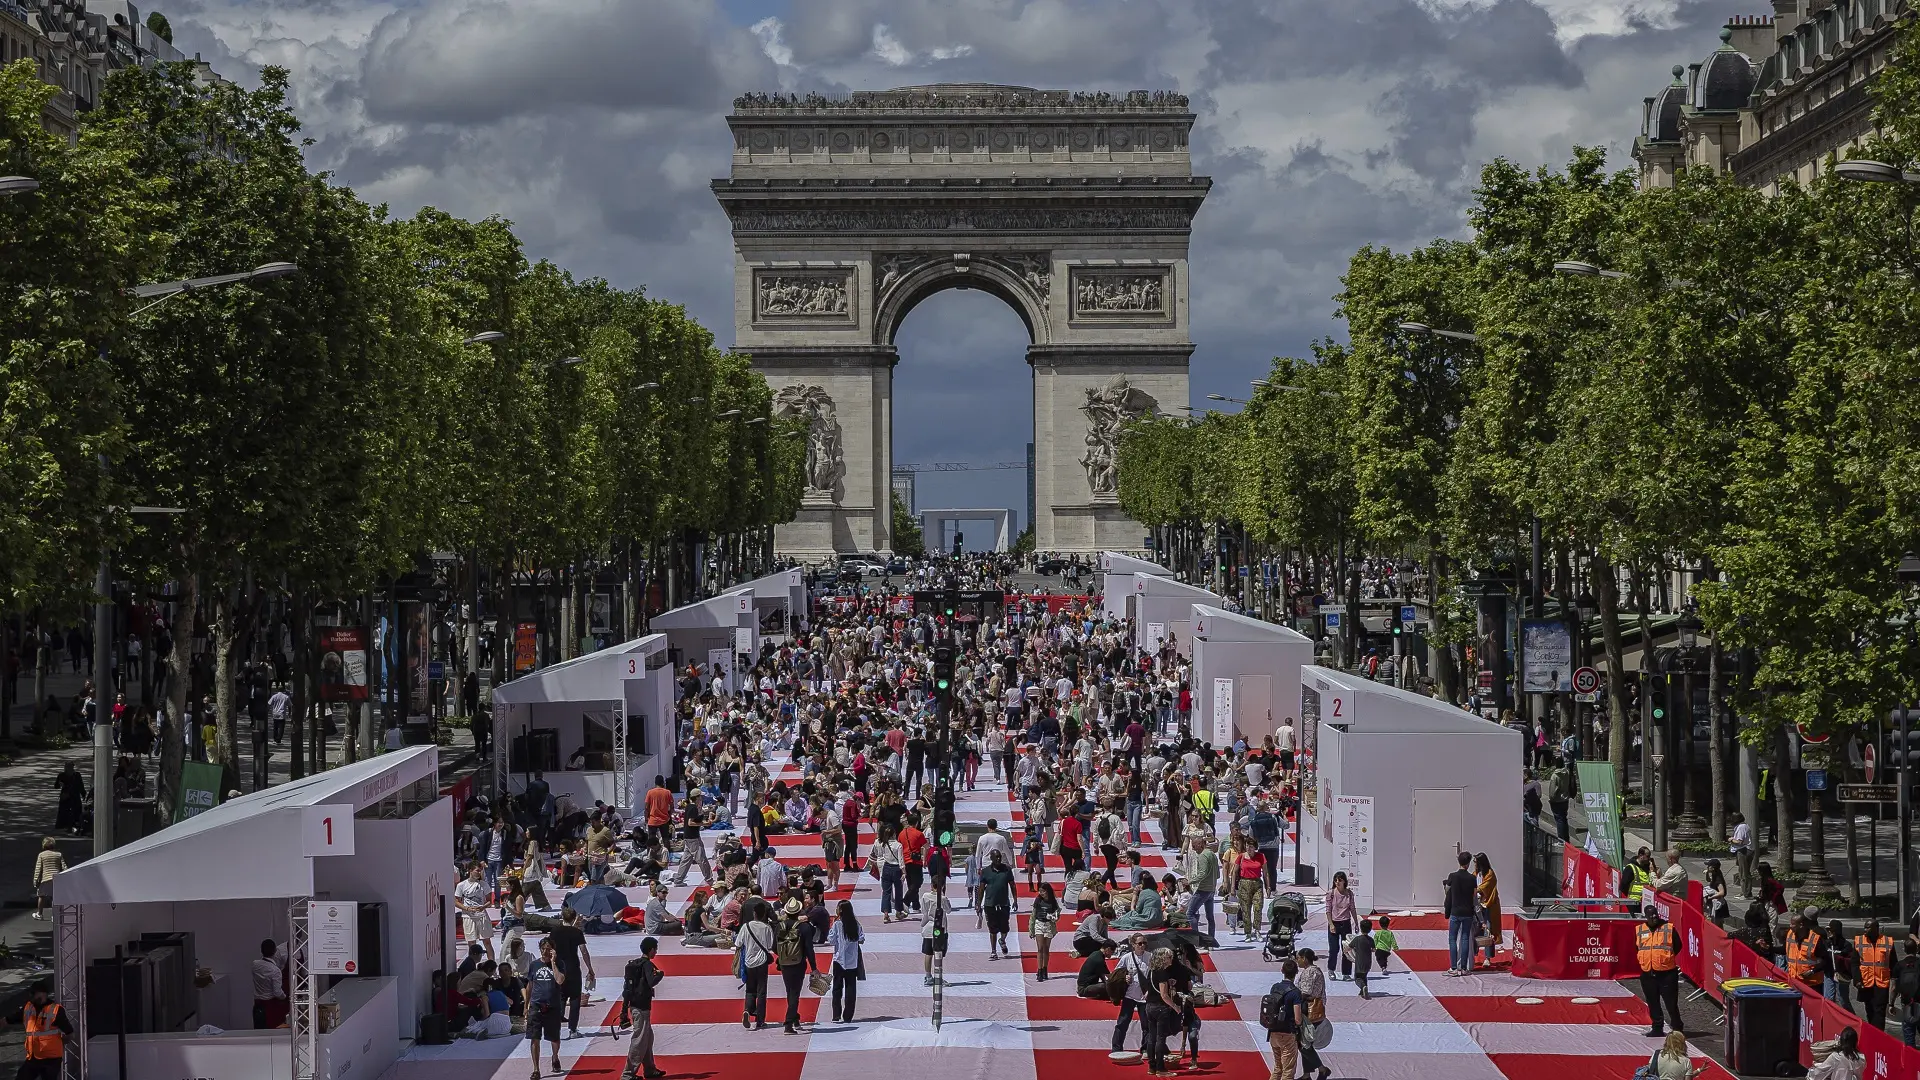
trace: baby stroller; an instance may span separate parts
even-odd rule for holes
[[[1263,945],[1263,960],[1277,962],[1293,957],[1295,951],[1295,936],[1304,925],[1306,917],[1306,904],[1303,896],[1295,891],[1276,895],[1269,903],[1267,915],[1267,935]]]

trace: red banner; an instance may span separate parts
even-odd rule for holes
[[[520,674],[534,670],[538,662],[538,641],[536,624],[529,622],[516,623],[514,629],[513,650],[514,672]]]
[[[1635,932],[1638,922],[1630,919],[1536,918],[1522,916],[1516,920],[1511,970],[1515,977],[1566,980],[1611,980],[1637,976],[1640,972],[1637,960]]]
[[[1562,890],[1560,895],[1571,898],[1609,898],[1618,896],[1618,872],[1601,858],[1568,844],[1564,849]]]
[[[366,633],[362,627],[328,627],[317,630],[317,642],[321,653],[319,699],[327,702],[364,701],[368,696],[368,676]]]

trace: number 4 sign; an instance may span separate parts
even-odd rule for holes
[[[302,854],[308,856],[350,855],[355,854],[354,808],[349,805],[320,805],[302,808]]]

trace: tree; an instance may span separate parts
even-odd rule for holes
[[[145,24],[156,36],[171,44],[174,39],[169,21],[163,14],[157,11],[153,11],[148,14]]]
[[[919,523],[897,491],[892,496],[892,526],[893,548],[897,553],[908,556],[916,556],[924,553],[924,540]]]

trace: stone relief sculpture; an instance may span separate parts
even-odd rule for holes
[[[1089,429],[1085,439],[1087,448],[1081,462],[1085,468],[1091,490],[1097,495],[1111,495],[1117,491],[1117,445],[1121,430],[1128,421],[1157,412],[1157,401],[1144,391],[1132,385],[1125,375],[1116,375],[1103,386],[1086,388],[1082,411],[1088,417]]]
[[[1022,253],[999,256],[1000,260],[1032,289],[1043,303],[1049,298],[1052,271],[1050,255],[1042,253],[1037,254]]]
[[[846,316],[850,309],[850,289],[845,275],[783,275],[765,274],[757,279],[759,312],[763,316],[785,317],[830,316]]]
[[[874,264],[875,292],[876,297],[884,296],[891,287],[915,269],[931,260],[927,255],[909,253],[881,255],[876,257]]]
[[[804,420],[807,426],[805,473],[809,493],[830,495],[834,491],[842,473],[843,459],[840,428],[834,403],[822,387],[808,383],[783,387],[774,398],[774,411],[780,418],[796,418]]]
[[[1075,310],[1079,313],[1138,313],[1159,314],[1165,312],[1165,276],[1161,274],[1134,275],[1086,274],[1075,277]]]

